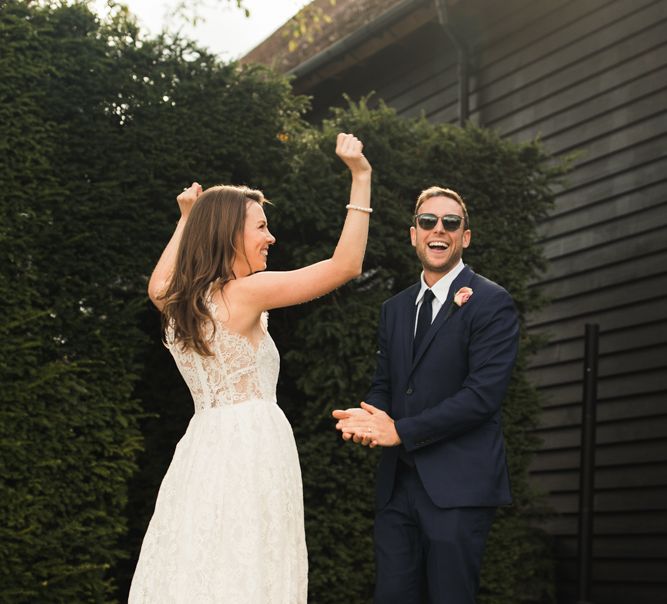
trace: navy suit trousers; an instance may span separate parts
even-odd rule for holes
[[[480,567],[485,544],[496,511],[495,507],[440,508],[434,505],[424,488],[415,467],[399,462],[394,490],[391,499],[376,515],[375,528],[376,583],[374,604],[474,604],[479,582]]]

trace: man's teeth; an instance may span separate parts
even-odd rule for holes
[[[441,249],[447,249],[449,245],[443,242],[434,241],[436,242],[431,242],[428,244],[429,248],[434,249],[434,248]]]

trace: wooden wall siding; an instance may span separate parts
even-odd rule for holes
[[[544,411],[538,432],[543,442],[530,471],[536,487],[544,491],[557,514],[546,526],[556,538],[560,603],[574,602],[584,324],[592,321],[600,324],[593,603],[598,604],[659,604],[667,600],[667,0],[465,0],[451,9],[472,49],[473,66],[470,85],[471,119],[519,142],[540,136],[547,148],[557,155],[580,153],[548,219],[540,227],[548,268],[534,286],[550,298],[549,306],[529,319],[530,330],[549,335],[549,342],[531,361],[530,376],[542,395]],[[433,121],[455,122],[458,118],[456,55],[442,30],[433,21],[334,80],[324,81],[313,91],[319,118],[328,106],[340,104],[342,91],[355,98],[373,91],[403,116],[425,115]]]
[[[305,92],[313,97],[313,109],[310,119],[317,120],[327,115],[329,107],[341,105],[343,92],[356,99],[374,92],[371,104],[381,98],[403,115],[409,115],[409,111],[414,108],[414,115],[424,112],[423,104],[432,98],[438,107],[442,102],[443,87],[447,89],[447,101],[455,110],[457,101],[456,60],[452,55],[450,46],[439,26],[431,23],[404,38],[345,73],[344,77],[325,79],[313,88],[301,89],[298,81],[295,86],[296,92]]]
[[[532,331],[549,334],[549,344],[534,357],[529,375],[542,394],[544,410],[538,434],[544,441],[530,471],[537,487],[545,491],[557,514],[546,526],[557,538],[560,601],[573,601],[576,576],[576,548],[584,323],[598,322],[601,330],[598,388],[593,602],[597,604],[655,603],[667,601],[667,332],[667,2],[642,0],[637,2],[591,0],[586,2],[515,3],[518,11],[489,27],[477,46],[478,72],[471,99],[473,119],[516,141],[528,140],[538,134],[551,153],[581,152],[541,232],[549,269],[535,286],[552,300],[549,305],[529,321]],[[444,103],[441,111],[432,112],[433,119],[450,119],[451,108]]]
[[[457,120],[458,100],[457,67],[456,56],[451,45],[440,27],[435,23],[428,28],[423,28],[413,36],[421,41],[419,46],[414,45],[407,54],[410,58],[410,63],[397,67],[389,81],[377,81],[373,82],[378,97],[383,99],[405,117],[417,117],[423,115],[435,121],[453,121]],[[446,115],[447,119],[434,119],[435,114]]]

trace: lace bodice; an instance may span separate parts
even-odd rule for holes
[[[255,399],[274,401],[279,369],[279,353],[267,330],[268,313],[263,313],[262,318],[263,336],[256,349],[245,336],[230,331],[220,320],[215,320],[215,332],[210,344],[214,356],[204,357],[190,349],[183,350],[181,346],[173,341],[173,332],[167,328],[166,343],[193,397],[195,412],[210,408],[241,403]],[[210,339],[213,330],[212,325],[208,324],[207,335]],[[216,316],[215,304],[211,303],[212,315]]]

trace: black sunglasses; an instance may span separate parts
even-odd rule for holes
[[[441,219],[444,230],[450,232],[454,232],[458,230],[463,220],[463,217],[453,214],[449,214],[439,217],[432,213],[423,213],[415,215],[414,219],[421,229],[429,231],[436,227],[438,220]]]

